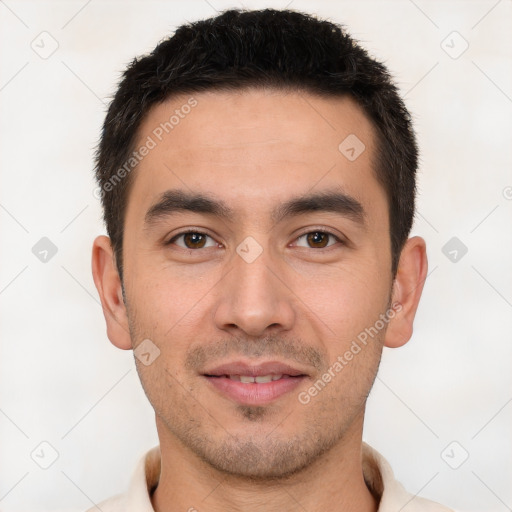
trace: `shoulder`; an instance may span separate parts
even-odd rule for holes
[[[103,512],[123,512],[125,509],[125,496],[120,494],[112,497],[101,502],[86,511],[87,512],[98,512],[99,509]]]
[[[112,512],[154,512],[151,502],[151,492],[157,485],[160,473],[160,451],[158,445],[146,453],[140,460],[133,474],[129,485],[125,493],[116,495],[97,504],[85,512]]]
[[[363,443],[363,470],[366,483],[374,495],[378,496],[380,500],[378,512],[395,512],[399,510],[402,512],[454,512],[454,511],[440,504],[417,496],[409,493],[404,488],[396,479],[390,465],[383,456],[374,449],[365,443]]]

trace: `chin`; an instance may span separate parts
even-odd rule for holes
[[[336,443],[335,438],[305,438],[271,439],[271,433],[266,433],[258,440],[257,436],[252,435],[250,440],[233,436],[215,446],[206,446],[204,438],[199,445],[189,446],[207,465],[224,474],[243,479],[256,481],[285,480],[302,472],[310,466]]]

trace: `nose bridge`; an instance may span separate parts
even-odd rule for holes
[[[280,266],[272,259],[271,251],[265,250],[253,237],[247,237],[237,248],[232,260],[232,269],[227,276],[216,312],[216,321],[219,328],[228,329],[238,328],[244,331],[249,335],[260,336],[270,327],[274,330],[291,328],[294,316],[290,293],[277,277],[275,267]]]
[[[239,256],[234,258],[233,283],[236,288],[236,292],[242,300],[246,297],[258,299],[262,294],[266,299],[267,304],[274,299],[273,288],[276,288],[277,283],[270,283],[276,278],[269,268],[273,264],[267,250],[264,255],[263,249],[260,254],[252,247],[246,254],[240,255],[243,249],[239,248],[237,256]]]

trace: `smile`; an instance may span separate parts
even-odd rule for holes
[[[308,376],[300,368],[295,368],[288,364],[277,362],[266,362],[255,365],[250,365],[244,362],[230,362],[205,371],[202,375],[214,391],[223,397],[238,404],[249,405],[264,405],[273,402],[296,389]]]

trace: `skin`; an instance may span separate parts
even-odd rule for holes
[[[93,273],[104,311],[109,339],[118,348],[131,349],[150,338],[161,353],[148,367],[136,359],[140,379],[155,412],[162,455],[161,481],[151,499],[157,512],[185,510],[234,511],[313,510],[376,511],[378,504],[364,483],[361,459],[362,429],[366,399],[375,378],[383,346],[396,347],[408,342],[427,270],[425,243],[420,237],[410,238],[404,247],[395,280],[392,275],[387,197],[372,168],[375,142],[373,127],[360,108],[350,98],[323,98],[304,93],[254,89],[240,92],[213,92],[193,94],[198,104],[137,166],[128,201],[123,249],[125,302],[109,239],[99,235],[93,246]],[[236,360],[252,363],[275,360],[292,364],[308,375],[299,387],[264,406],[244,406],[218,392],[200,373],[209,365]],[[364,224],[346,215],[322,211],[309,212],[275,223],[269,214],[274,207],[293,197],[328,190],[340,191],[358,200],[364,209]],[[235,212],[232,222],[196,212],[178,212],[147,226],[144,222],[146,213],[164,191],[172,189],[203,193],[225,202]],[[401,305],[393,318],[307,405],[298,401],[298,393],[309,389],[349,347],[358,334],[374,324],[393,302]],[[182,95],[152,108],[139,130],[140,143],[190,97]],[[349,161],[337,148],[349,134],[356,134],[367,148],[355,161]],[[249,264],[235,250],[250,235],[263,251]],[[174,236],[186,230],[208,234],[205,245],[181,237],[166,245]],[[321,229],[335,235],[316,245],[306,235]]]

